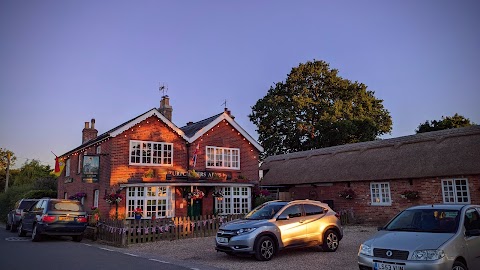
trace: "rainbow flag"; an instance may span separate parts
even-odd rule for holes
[[[65,158],[61,157],[56,157],[55,160],[55,164],[54,175],[58,177],[62,172],[65,166]]]

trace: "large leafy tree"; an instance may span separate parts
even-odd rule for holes
[[[55,176],[51,174],[51,169],[49,165],[43,165],[37,160],[33,159],[24,163],[20,169],[18,174],[14,178],[14,185],[18,186],[19,185],[38,185],[37,181],[38,182],[44,183],[49,181],[44,179],[50,179],[55,180]],[[50,184],[46,184],[47,186]],[[42,185],[44,184],[39,184]]]
[[[470,119],[464,117],[464,116],[460,115],[457,113],[454,114],[456,115],[449,117],[450,116],[444,117],[442,115],[442,119],[437,121],[437,120],[428,121],[428,120],[418,126],[417,130],[414,131],[417,133],[421,133],[440,130],[456,128],[465,127],[475,125],[475,123],[471,122]]]
[[[7,160],[8,158],[8,152],[10,155],[10,167],[11,167],[15,164],[16,158],[15,154],[11,151],[7,149],[3,148],[0,148],[0,170],[5,170],[8,162]]]
[[[266,156],[313,149],[358,142],[374,140],[380,135],[391,132],[392,121],[389,113],[384,107],[381,100],[375,98],[373,91],[367,90],[367,86],[362,83],[350,81],[339,76],[338,70],[330,68],[327,62],[313,60],[292,69],[285,82],[279,82],[269,89],[268,93],[253,106],[249,118],[257,127],[260,143],[264,146]]]

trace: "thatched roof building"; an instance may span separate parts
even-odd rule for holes
[[[468,127],[416,134],[409,136],[344,145],[268,157],[259,168],[264,171],[264,177],[260,184],[264,186],[275,185],[293,185],[323,183],[328,182],[392,180],[460,175],[471,175],[480,174],[480,125]]]

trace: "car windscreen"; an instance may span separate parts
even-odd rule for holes
[[[409,231],[420,232],[443,233],[454,233],[457,231],[459,223],[459,210],[441,209],[409,209],[402,212],[391,221],[384,229],[391,231]]]
[[[77,212],[80,211],[84,211],[83,208],[83,206],[78,202],[58,201],[50,201],[49,204],[49,209],[53,211],[73,211]]]
[[[288,203],[285,202],[281,202],[277,203],[269,203],[263,204],[257,207],[250,212],[245,216],[245,219],[253,219],[257,220],[266,219],[270,219],[282,208]]]
[[[36,203],[38,201],[34,201],[28,200],[30,201],[23,200],[20,204],[18,208],[21,209],[29,209],[32,205]]]

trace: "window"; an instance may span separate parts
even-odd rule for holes
[[[166,166],[173,166],[173,143],[163,143],[147,141],[136,141],[132,140],[130,143],[130,165],[143,165]]]
[[[219,147],[207,146],[206,149],[207,156],[206,157],[206,168],[217,168],[236,169],[240,169],[240,150],[235,148],[223,148]]]
[[[221,214],[234,214],[249,213],[251,206],[251,189],[248,187],[222,187],[223,200],[215,200],[215,209]]]
[[[480,216],[478,212],[474,209],[468,209],[465,214],[464,225],[466,230],[479,230],[480,228]]]
[[[77,172],[77,174],[80,174],[81,172],[81,168],[82,170],[81,165],[82,156],[80,153],[78,156]]]
[[[374,205],[391,205],[391,200],[389,183],[387,182],[383,182],[379,183],[372,183],[370,184],[371,196],[371,204]]]
[[[134,210],[140,207],[143,211],[143,218],[151,218],[154,216],[157,218],[174,217],[174,205],[175,201],[174,192],[174,188],[165,186],[150,186],[148,187],[129,187],[127,193],[127,218],[134,218]]]
[[[295,218],[300,217],[302,216],[302,212],[301,205],[292,205],[283,211],[280,215],[288,215],[289,218]]]
[[[442,179],[442,185],[443,203],[470,203],[469,191],[468,186],[468,179]]]
[[[101,154],[101,145],[100,145],[96,147],[96,154]]]
[[[98,207],[99,195],[99,190],[97,189],[95,190],[94,191],[94,196],[93,205],[94,207]]]
[[[65,169],[65,177],[69,177],[70,175],[70,159],[68,159],[66,160]]]
[[[68,199],[68,193],[66,192],[64,192],[64,199]]]
[[[304,208],[306,216],[316,215],[323,214],[324,212],[324,208],[321,207],[316,205],[308,204],[304,204]]]

